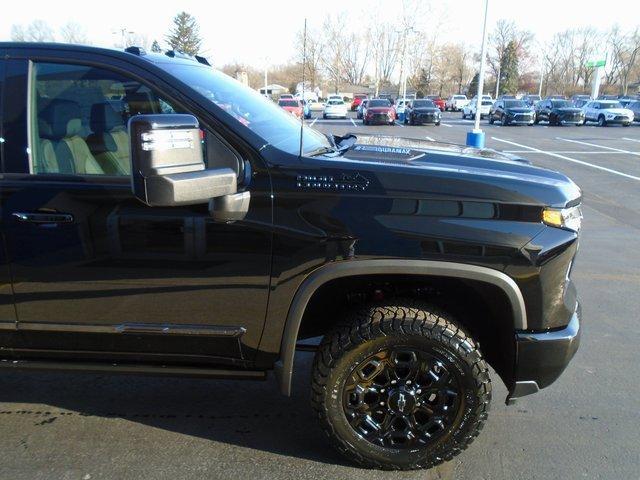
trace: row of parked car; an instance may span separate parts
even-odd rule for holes
[[[602,99],[594,100],[576,99],[572,101],[558,96],[553,96],[538,101],[531,105],[524,99],[504,98],[498,100],[490,106],[488,111],[481,111],[481,117],[487,117],[490,124],[498,122],[502,125],[532,125],[545,122],[552,126],[569,125],[583,125],[588,122],[594,122],[601,126],[606,126],[612,124],[618,124],[628,127],[635,121],[640,122],[640,98],[626,103],[626,107],[618,99]],[[463,118],[465,118],[467,110],[463,110]],[[476,116],[474,111],[472,116]]]
[[[640,123],[640,98],[604,96],[592,101],[588,95],[574,95],[570,100],[556,94],[541,100],[538,95],[525,95],[519,99],[512,95],[504,95],[494,101],[490,95],[483,95],[480,104],[480,118],[487,118],[490,124],[497,122],[503,125],[533,125],[544,121],[551,125],[582,125],[588,122],[594,122],[601,126],[612,124],[620,124],[628,127],[635,121]],[[350,108],[357,112],[357,118],[362,120],[364,124],[394,124],[399,119],[408,124],[432,123],[439,126],[441,119],[441,112],[449,110],[462,112],[462,118],[475,118],[478,106],[477,97],[470,99],[463,95],[453,95],[446,101],[434,95],[419,99],[414,96],[398,99],[394,102],[389,98],[370,98],[365,94],[356,94]],[[279,105],[297,117],[311,118],[313,111],[322,111],[323,118],[347,118],[349,107],[340,95],[330,95],[326,102],[319,102],[299,100],[290,95],[282,95],[279,100]]]

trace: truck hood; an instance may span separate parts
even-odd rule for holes
[[[409,191],[489,199],[493,201],[556,207],[560,208],[580,202],[581,191],[575,183],[563,174],[534,166],[528,161],[519,157],[490,149],[478,149],[459,145],[415,139],[394,137],[382,135],[359,135],[342,157],[336,158],[335,162],[343,162],[351,169],[357,169],[360,174],[365,176],[368,170],[377,177],[385,190],[405,189]]]

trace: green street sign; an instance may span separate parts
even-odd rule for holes
[[[587,61],[586,66],[590,68],[598,67],[602,67],[606,66],[606,60],[602,59],[604,60],[599,60]]]

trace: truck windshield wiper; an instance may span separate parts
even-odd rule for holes
[[[340,151],[335,148],[323,146],[311,151],[305,155],[310,157],[333,153],[333,154],[340,153]]]

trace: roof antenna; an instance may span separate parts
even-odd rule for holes
[[[304,21],[303,40],[303,48],[302,71],[302,101],[305,102],[305,80],[306,58],[306,52],[307,30],[307,20],[305,17]],[[302,158],[303,152],[303,140],[304,118],[304,103],[301,118],[300,143],[300,158]]]

